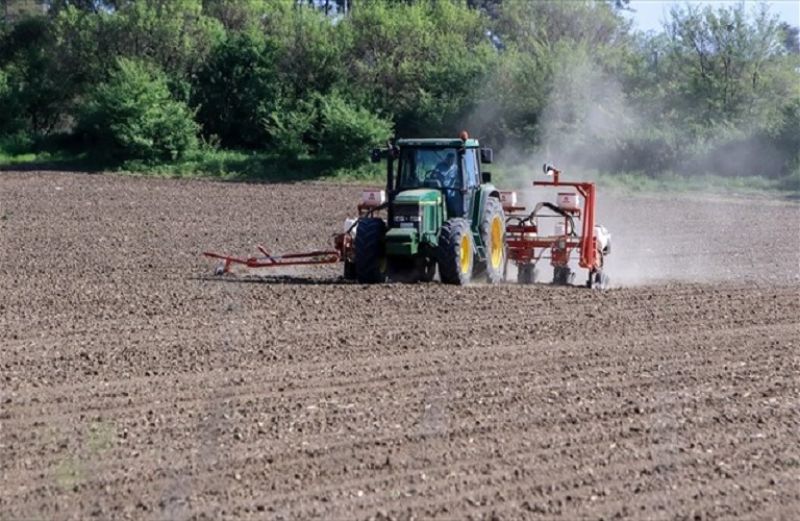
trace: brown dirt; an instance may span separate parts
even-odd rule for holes
[[[758,201],[605,197],[600,216],[614,234],[611,274],[621,287],[605,292],[537,286],[360,285],[339,283],[333,268],[221,280],[207,277],[212,267],[198,252],[209,248],[246,253],[259,240],[277,251],[327,245],[327,235],[339,230],[358,195],[358,188],[326,185],[247,185],[72,174],[2,173],[0,187],[0,519],[189,519],[193,518],[348,519],[706,519],[729,518],[797,519],[800,515],[800,362],[799,205]]]

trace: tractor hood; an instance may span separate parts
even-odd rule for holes
[[[412,189],[403,191],[396,195],[394,201],[395,204],[417,204],[422,206],[425,205],[437,205],[442,203],[442,195],[441,191],[434,189],[420,188],[418,189]]]

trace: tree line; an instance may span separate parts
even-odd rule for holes
[[[673,9],[661,31],[646,34],[634,30],[625,15],[626,0],[551,2],[519,0],[51,0],[45,2],[4,0],[0,17],[0,142],[20,147],[55,146],[81,150],[113,160],[173,161],[199,150],[224,149],[249,150],[296,162],[309,158],[324,159],[329,171],[363,166],[369,147],[393,137],[456,135],[463,127],[508,157],[524,158],[543,151],[570,165],[612,171],[707,173],[730,175],[800,176],[800,45],[797,28],[781,22],[764,5],[749,11],[744,5],[716,8],[688,4]]]

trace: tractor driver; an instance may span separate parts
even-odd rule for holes
[[[437,180],[440,182],[443,188],[455,188],[457,179],[457,167],[455,159],[455,154],[451,152],[446,155],[445,159],[438,163],[431,174],[430,178]]]
[[[461,194],[457,189],[459,188],[459,182],[458,171],[455,154],[451,152],[446,155],[445,159],[438,163],[430,175],[429,179],[433,179],[438,181],[444,189],[444,193],[447,209],[449,215],[460,215],[459,211]]]

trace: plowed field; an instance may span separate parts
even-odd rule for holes
[[[603,196],[599,218],[615,236],[608,268],[615,287],[608,291],[516,285],[453,287],[437,284],[364,286],[338,281],[338,266],[223,278],[210,278],[212,264],[198,255],[206,248],[247,254],[258,241],[275,251],[325,247],[359,197],[358,187],[317,184],[258,185],[148,179],[122,176],[8,172],[0,174],[0,519],[625,519],[799,519],[800,503],[800,204],[767,200]]]

